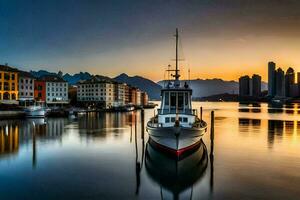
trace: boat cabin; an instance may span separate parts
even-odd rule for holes
[[[168,88],[162,89],[161,94],[162,99],[161,103],[161,107],[158,111],[158,121],[161,126],[173,126],[177,118],[181,126],[189,126],[195,122],[195,110],[192,109],[191,100],[192,93],[192,89],[189,88],[187,84],[186,83],[184,87],[178,87]]]

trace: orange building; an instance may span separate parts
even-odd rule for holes
[[[16,103],[18,99],[18,75],[19,73],[17,69],[15,68],[10,67],[6,65],[0,65],[0,101],[4,103]]]
[[[46,100],[46,82],[41,80],[35,80],[34,83],[34,98],[36,101],[40,101],[45,102]]]

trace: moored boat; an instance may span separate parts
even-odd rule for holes
[[[175,70],[168,69],[168,72],[175,72],[173,76],[173,80],[169,79],[165,87],[161,91],[161,106],[156,116],[152,117],[147,124],[147,130],[152,141],[163,149],[173,152],[179,155],[190,149],[196,148],[199,144],[202,137],[206,131],[207,127],[207,123],[197,116],[197,110],[193,109],[191,101],[192,97],[192,91],[187,82],[181,85],[178,65],[178,31],[176,28],[176,66]]]
[[[25,110],[26,117],[34,118],[45,117],[47,112],[46,113],[46,109],[43,105],[43,102],[37,102],[33,105],[32,105],[25,107],[24,112]]]

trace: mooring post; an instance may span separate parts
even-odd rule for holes
[[[211,111],[211,132],[210,137],[212,143],[214,140],[214,111]]]
[[[202,122],[202,112],[203,114],[202,105],[200,108],[200,119]]]
[[[210,189],[211,193],[213,192],[214,182],[214,111],[211,111],[211,123],[210,138],[211,142],[210,157]]]

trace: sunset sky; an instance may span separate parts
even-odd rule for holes
[[[184,0],[173,1],[169,0],[129,1],[119,0],[101,1],[91,0],[83,1],[51,0],[47,1],[29,0],[24,1],[0,0],[0,64],[6,63],[27,70],[34,70],[45,69],[51,71],[61,70],[65,73],[74,73],[82,71],[114,77],[124,72],[130,75],[141,75],[156,81],[163,79],[163,72],[168,64],[174,64],[172,60],[175,56],[175,44],[173,35],[176,27],[179,28],[183,52],[179,53],[186,59],[181,64],[184,78],[187,78],[187,69],[191,69],[191,78],[221,78],[227,80],[237,80],[240,75],[256,73],[263,75],[263,80],[267,80],[267,63],[272,60],[285,70],[292,65],[296,71],[300,71],[300,0]]]

